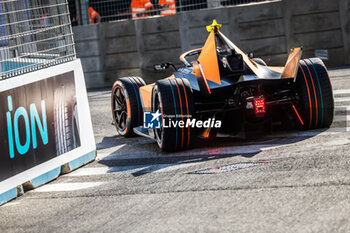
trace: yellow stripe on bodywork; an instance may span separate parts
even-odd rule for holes
[[[203,72],[206,79],[221,85],[220,73],[219,72],[218,62],[215,43],[215,36],[214,31],[211,31],[204,46],[198,59],[198,60],[201,65],[203,69]]]

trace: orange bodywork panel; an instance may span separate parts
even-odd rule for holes
[[[192,73],[193,74],[197,77],[195,78],[199,78],[201,75],[201,74],[199,66],[199,63],[197,62],[193,62],[192,64],[193,68]]]
[[[126,100],[128,112],[128,116],[127,116],[130,120],[131,116],[131,112],[130,101],[128,97]]]
[[[295,78],[297,74],[298,67],[299,61],[301,57],[302,53],[302,48],[298,47],[300,48],[297,48],[291,49],[291,53],[289,55],[288,59],[284,68],[282,74],[281,78]]]
[[[217,56],[216,52],[215,37],[214,31],[211,31],[204,46],[198,59],[198,60],[201,65],[203,69],[203,72],[206,79],[221,85],[220,73],[219,70]]]
[[[152,83],[152,84],[147,85],[139,88],[140,92],[140,97],[142,101],[143,105],[145,111],[151,111],[152,109],[152,94],[153,88],[155,84],[156,83]],[[165,79],[171,79],[176,78],[174,77],[176,76],[172,75]]]
[[[251,59],[247,55],[225,36],[219,31],[220,25],[214,20],[212,25],[208,25],[207,29],[210,33],[198,59],[200,64],[203,69],[203,75],[206,79],[214,82],[221,85],[220,74],[218,64],[218,60],[216,52],[215,28],[219,34],[231,48],[235,50],[236,53],[241,55],[244,62],[259,79],[280,78],[295,78],[297,73],[299,61],[301,57],[302,49],[301,47],[296,48],[292,49],[287,61],[285,67],[281,69],[274,67],[262,66],[257,64]],[[184,55],[180,59],[184,60]]]
[[[140,92],[140,97],[141,97],[145,112],[146,111],[151,111],[152,107],[152,91],[155,84],[153,83],[148,85],[147,85],[139,88]]]
[[[208,128],[204,130],[204,131],[200,136],[204,138],[208,138],[210,135],[210,133],[211,127],[208,127]]]

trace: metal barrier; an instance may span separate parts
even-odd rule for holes
[[[0,79],[4,79],[43,68],[69,61],[75,59],[76,57],[68,8],[67,0],[0,0]]]
[[[186,11],[193,11],[202,9],[213,8],[257,2],[267,1],[269,0],[89,0],[69,0],[69,7],[71,14],[71,20],[73,25],[78,25],[111,21],[127,19],[133,19],[157,16],[167,16]]]

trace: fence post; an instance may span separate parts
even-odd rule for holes
[[[188,17],[187,15],[182,13],[177,15],[178,17],[177,16],[178,21],[179,29],[180,40],[182,53],[187,51],[190,50],[190,44],[187,39],[187,35],[186,34],[188,30],[189,32],[189,26],[186,19]]]
[[[79,9],[79,17],[80,15],[79,23],[81,23],[81,25],[85,25],[89,24],[89,18],[88,14],[89,0],[76,0],[76,4],[77,2],[81,3],[77,5],[77,12]]]
[[[208,8],[216,8],[221,6],[220,1],[218,0],[207,0]]]
[[[76,14],[78,21],[78,25],[83,25],[83,18],[80,5],[81,5],[80,0],[75,0],[74,4],[75,6]]]

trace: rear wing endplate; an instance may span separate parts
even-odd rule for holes
[[[300,59],[302,54],[302,48],[300,47],[295,48],[291,49],[291,51],[288,58],[283,70],[281,77],[282,79],[287,78],[292,78],[295,80],[297,74],[299,62]]]

